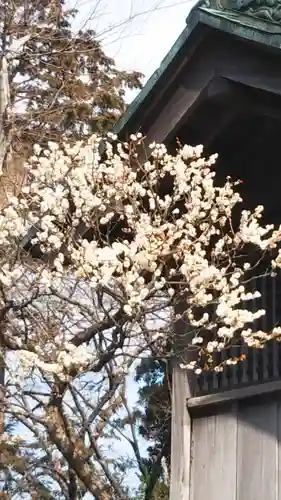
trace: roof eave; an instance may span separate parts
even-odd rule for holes
[[[195,7],[190,13],[187,19],[188,19],[187,25],[177,39],[168,53],[162,61],[159,67],[152,75],[139,93],[130,105],[117,123],[114,128],[114,133],[119,134],[124,129],[128,129],[135,114],[139,114],[142,108],[146,106],[149,99],[149,95],[156,85],[161,85],[161,81],[165,79],[166,74],[169,72],[169,68],[177,58],[179,53],[186,43],[195,29],[201,22],[201,12]],[[133,129],[132,132],[136,132]]]
[[[137,132],[134,129],[136,115],[140,116],[143,110],[149,103],[151,94],[156,86],[160,86],[169,72],[170,68],[186,44],[187,45],[192,33],[202,25],[204,25],[236,36],[240,38],[271,47],[277,49],[281,49],[281,26],[246,15],[242,15],[228,10],[217,10],[202,6],[197,5],[190,12],[186,20],[186,26],[168,53],[162,61],[159,67],[149,79],[141,91],[133,101],[117,123],[114,128],[115,133],[120,134],[125,130],[131,132]]]

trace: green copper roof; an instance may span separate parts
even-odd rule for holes
[[[240,18],[247,17],[251,18],[253,24],[255,20],[262,20],[270,24],[269,29],[277,29],[280,33],[281,15],[281,0],[208,0],[204,0],[201,5],[207,9],[222,12],[228,12],[233,15],[239,15]]]
[[[118,133],[123,128],[138,109],[140,105],[144,102],[155,85],[163,76],[168,69],[170,65],[176,57],[180,50],[185,44],[190,35],[198,21],[190,19],[185,28],[180,35],[170,50],[161,63],[159,67],[152,75],[147,82],[144,87],[141,91],[133,101],[115,127],[115,132]]]
[[[186,21],[186,26],[160,65],[134,100],[115,127],[114,131],[118,133],[125,128],[128,129],[134,126],[134,115],[141,113],[143,108],[149,104],[151,95],[157,85],[161,85],[168,73],[170,67],[184,49],[188,50],[188,42],[196,28],[205,25],[234,35],[279,49],[281,49],[281,0],[200,0],[190,12]],[[132,128],[129,132],[136,132]]]

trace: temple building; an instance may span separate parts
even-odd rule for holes
[[[175,147],[177,138],[183,143],[194,145],[203,144],[206,154],[217,152],[219,156],[217,167],[218,182],[228,176],[244,180],[240,190],[246,209],[264,204],[266,221],[281,224],[281,0],[211,0],[198,3],[191,11],[187,19],[186,26],[158,69],[147,83],[118,124],[116,131],[122,136],[141,131],[150,141],[164,142],[171,152]],[[281,343],[272,343],[265,349],[246,352],[248,360],[219,374],[207,373],[193,381],[175,362],[173,380],[171,500],[281,500]],[[281,288],[279,280],[268,282],[262,280],[259,285],[263,290],[263,305],[268,313],[264,329],[281,322]]]

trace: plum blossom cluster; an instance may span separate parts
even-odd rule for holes
[[[251,211],[244,210],[239,192],[239,183],[227,178],[222,186],[216,184],[216,154],[205,158],[202,146],[179,146],[177,153],[171,156],[163,144],[152,144],[147,149],[141,134],[133,135],[128,143],[120,142],[115,135],[104,137],[93,136],[86,142],[60,146],[50,142],[46,150],[36,146],[26,166],[26,183],[18,197],[12,197],[0,211],[0,339],[6,379],[3,404],[6,419],[25,428],[29,444],[18,439],[7,449],[11,456],[23,456],[33,442],[42,452],[43,469],[47,463],[59,491],[63,492],[70,482],[70,470],[75,473],[84,491],[96,498],[112,498],[121,486],[124,461],[116,459],[113,470],[104,453],[111,448],[113,438],[123,439],[134,419],[126,399],[126,381],[138,358],[149,354],[164,358],[171,356],[177,348],[182,349],[182,366],[200,373],[202,368],[221,370],[224,364],[236,364],[242,357],[230,355],[233,344],[260,347],[273,338],[281,339],[281,327],[274,323],[273,328],[265,328],[266,309],[256,277],[262,274],[273,280],[281,265],[281,229],[263,223],[263,206]],[[127,442],[137,451],[133,428]],[[27,477],[29,481],[36,479],[37,472]],[[183,332],[185,340],[184,349],[180,337]],[[189,350],[191,354],[187,363],[185,353]],[[162,463],[166,477],[168,472]]]
[[[17,348],[28,373],[36,366],[44,373],[52,373],[65,378],[70,372],[75,376],[91,367],[97,371],[116,355],[121,359],[117,372],[121,365],[126,373],[128,360],[151,348],[155,343],[160,351],[173,334],[173,324],[178,318],[171,319],[170,312],[178,300],[185,304],[184,314],[190,334],[190,346],[197,349],[198,357],[219,352],[236,340],[255,346],[280,335],[280,327],[264,332],[255,327],[266,311],[262,309],[255,310],[251,305],[260,295],[259,290],[250,289],[247,283],[262,255],[271,254],[270,274],[281,266],[281,252],[279,248],[281,229],[262,224],[263,207],[259,206],[253,211],[241,210],[240,219],[233,225],[232,211],[242,200],[235,182],[228,178],[222,187],[217,186],[215,180],[216,154],[205,159],[202,146],[193,147],[185,145],[171,156],[163,144],[151,144],[146,162],[138,160],[145,145],[141,134],[133,135],[129,143],[121,143],[113,134],[104,138],[94,135],[85,143],[79,142],[73,146],[50,143],[46,151],[37,146],[27,165],[27,182],[18,198],[12,198],[0,214],[0,236],[2,267],[0,282],[3,292],[2,300],[8,325],[6,344]],[[147,318],[162,309],[168,311],[166,333],[156,327],[147,328]],[[246,250],[249,259],[240,259]],[[57,305],[49,306],[55,296]],[[36,340],[36,349],[29,346]],[[197,368],[197,361],[188,366]],[[52,341],[56,348],[50,351]]]

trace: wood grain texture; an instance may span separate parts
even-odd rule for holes
[[[191,483],[191,493],[190,500],[236,500],[236,454],[237,432],[237,422],[236,413],[233,409],[226,412],[194,419],[193,423],[192,448]]]
[[[278,442],[277,437],[278,423],[278,404],[274,401],[270,401],[253,404],[246,404],[240,407],[238,414],[237,466],[237,500],[277,500],[277,478]]]
[[[223,404],[223,403],[251,397],[256,396],[261,396],[269,394],[277,393],[281,393],[281,379],[261,384],[251,385],[248,386],[230,390],[191,398],[187,401],[187,405],[190,410],[194,408],[207,407],[207,406]]]
[[[277,400],[277,457],[276,464],[277,474],[276,495],[276,500],[279,500],[281,497],[281,394]]]
[[[187,388],[187,379],[186,372],[178,366],[173,369],[172,396],[172,432],[171,455],[171,469],[170,500],[189,500],[190,463],[191,435],[191,420],[186,406]]]
[[[172,417],[171,440],[171,467],[170,490],[170,500],[189,500],[190,490],[190,473],[191,451],[191,418],[187,407],[186,402],[191,396],[192,392],[192,378],[188,376],[188,372],[180,367],[180,363],[190,361],[195,354],[186,348],[190,334],[190,327],[185,317],[186,305],[185,300],[179,300],[175,305],[175,315],[179,316],[175,324],[175,357],[173,361],[172,384]]]
[[[153,122],[147,133],[148,141],[164,142],[172,132],[174,134],[184,118],[186,120],[188,111],[195,105],[200,95],[212,80],[214,76],[214,64],[208,55],[206,48],[204,50],[200,50],[197,58],[189,62],[191,66],[189,72],[185,71],[185,75],[175,91],[163,109]]]

